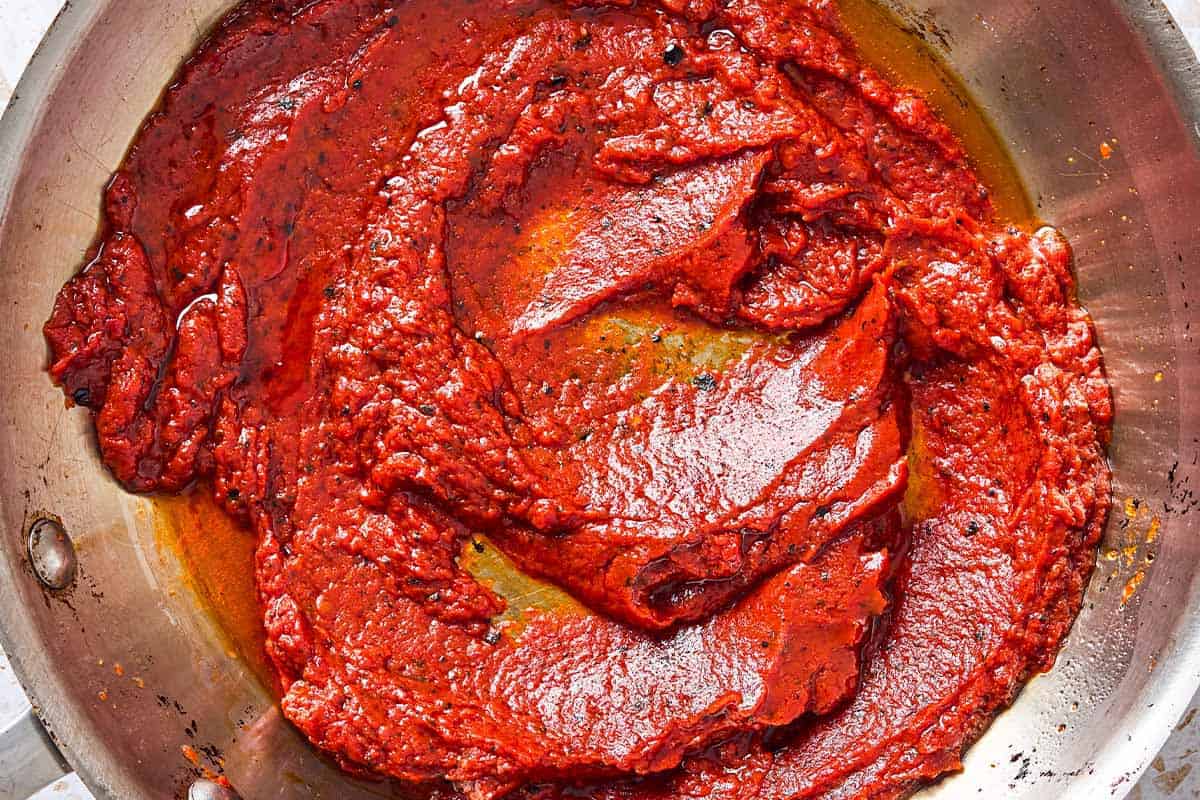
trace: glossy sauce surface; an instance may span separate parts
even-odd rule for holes
[[[863,58],[895,82],[919,91],[960,139],[990,193],[999,216],[1027,228],[1038,224],[1017,171],[985,114],[974,103],[957,78],[916,35],[907,30],[895,16],[873,0],[838,0],[841,17]],[[259,678],[272,674],[263,649],[261,614],[253,583],[253,533],[232,521],[214,502],[210,493],[201,488],[183,495],[156,497],[163,532],[187,564],[199,595],[221,624],[239,656],[252,665]],[[474,547],[464,550],[468,571],[480,576],[510,602],[506,613],[515,618],[523,608],[557,608],[575,605],[569,596],[550,583],[528,576],[491,546],[478,554]],[[732,350],[740,350],[755,333],[729,331],[695,344],[697,323],[685,319],[672,321],[677,330],[667,334],[660,371],[678,373],[682,362],[693,375],[721,364]],[[619,319],[597,320],[593,324],[603,329],[592,336],[627,347],[661,330],[655,309],[628,309]],[[903,503],[914,521],[925,517],[933,504],[926,496],[935,492],[927,477],[932,469],[916,434],[909,443],[909,479]]]
[[[829,2],[752,0],[567,5],[548,1],[251,3],[241,5],[184,68],[106,192],[106,223],[89,264],[63,288],[46,328],[54,376],[74,402],[92,409],[105,465],[132,491],[185,493],[162,506],[198,585],[244,654],[264,653],[286,717],[345,766],[480,800],[503,795],[774,797],[900,796],[945,771],[1030,674],[1049,665],[1076,612],[1108,503],[1109,393],[1086,313],[1075,304],[1068,245],[1051,229],[1036,230],[1001,147],[950,77],[860,0],[848,6],[849,32]],[[851,39],[884,57],[882,74],[861,61]],[[905,82],[929,91],[956,133]]]

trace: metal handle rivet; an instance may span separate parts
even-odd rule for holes
[[[34,522],[29,531],[28,546],[29,559],[35,574],[41,582],[51,589],[59,590],[67,588],[74,580],[77,569],[77,558],[73,543],[61,523],[51,518],[40,518]]]
[[[237,794],[228,788],[208,779],[198,779],[189,787],[188,800],[240,800]]]

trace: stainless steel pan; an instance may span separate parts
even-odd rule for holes
[[[1200,681],[1200,477],[1200,111],[1200,68],[1158,0],[1019,0],[984,4],[961,0],[912,0],[899,10],[938,46],[992,116],[1047,219],[1065,230],[1077,250],[1081,294],[1097,321],[1119,409],[1112,450],[1118,502],[1084,609],[1052,674],[1036,678],[970,753],[963,773],[928,791],[930,797],[1087,798],[1122,796],[1153,757]],[[153,504],[122,492],[100,467],[84,411],[67,409],[44,373],[45,350],[39,330],[55,291],[77,265],[95,230],[101,187],[168,78],[231,0],[79,0],[69,4],[40,49],[0,125],[0,507],[0,636],[54,741],[99,798],[210,797],[212,784],[194,784],[205,771],[224,772],[246,799],[391,797],[391,786],[353,782],[319,759],[287,725],[245,664],[231,652],[187,585],[175,554],[156,537]],[[47,517],[60,520],[77,554],[77,570],[67,589],[51,590],[39,581],[27,554],[31,525]],[[0,761],[22,759],[49,774],[59,768],[34,725],[0,734]],[[52,522],[38,529],[40,567],[71,579]]]

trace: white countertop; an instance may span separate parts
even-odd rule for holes
[[[1199,692],[1176,731],[1140,782],[1133,789],[1126,800],[1155,800],[1200,798],[1200,722],[1192,723],[1200,709]],[[0,109],[4,106],[41,37],[63,4],[62,0],[0,0]],[[4,653],[0,649],[0,728],[26,708],[26,699],[10,669]],[[1200,53],[1200,0],[1164,0],[1194,48]],[[74,775],[54,783],[38,794],[35,800],[93,800],[92,795]]]

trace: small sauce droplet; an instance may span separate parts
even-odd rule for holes
[[[1139,570],[1127,581],[1122,594],[1122,605],[1126,605],[1133,596],[1145,578],[1145,574],[1144,570]]]

